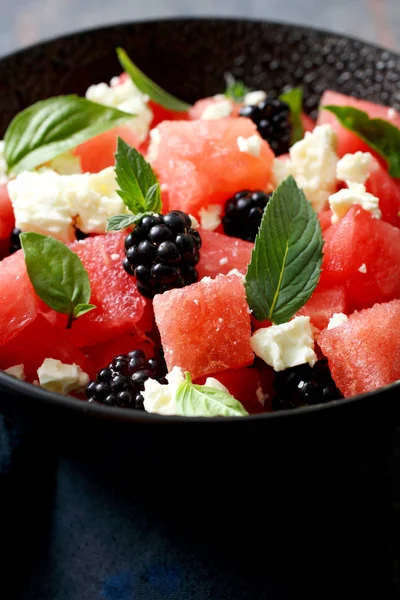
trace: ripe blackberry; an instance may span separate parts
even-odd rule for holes
[[[21,230],[15,227],[12,231],[10,238],[10,242],[9,251],[11,255],[21,249],[21,245],[20,238]]]
[[[268,142],[276,156],[287,153],[289,149],[291,136],[290,111],[289,107],[286,103],[276,99],[266,99],[256,105],[251,105],[243,106],[239,112],[240,115],[251,119],[256,125],[261,137]]]
[[[326,358],[318,361],[312,368],[307,364],[301,365],[278,372],[277,371],[274,386],[277,393],[273,400],[273,410],[280,410],[289,409],[329,402],[343,397],[332,378]]]
[[[157,379],[161,384],[166,384],[165,376],[167,372],[164,360],[160,358],[152,358],[148,360],[142,350],[135,350],[125,355],[117,355],[107,367],[100,370],[97,375],[95,380],[89,383],[85,392],[89,402],[97,401],[110,406],[116,406],[140,410],[144,410],[142,393],[145,381],[150,378]]]
[[[249,241],[254,242],[259,228],[264,210],[272,194],[267,194],[262,191],[254,191],[244,190],[237,193],[226,202],[224,215],[222,221],[224,232],[229,236],[240,238]]]
[[[145,216],[125,239],[125,257],[123,261],[123,266],[128,273],[135,276],[137,280],[136,286],[142,295],[151,298],[155,295],[174,288],[180,288],[198,281],[198,273],[195,267],[199,261],[200,257],[201,237],[197,230],[191,228],[191,219],[187,214],[181,211],[174,210],[165,215],[156,214]]]

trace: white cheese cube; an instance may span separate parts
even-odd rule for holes
[[[229,99],[223,99],[215,102],[209,105],[203,112],[200,118],[206,120],[211,120],[218,119],[230,116],[232,112],[233,108],[232,103]]]
[[[261,138],[257,133],[247,138],[242,137],[244,136],[238,136],[237,140],[237,144],[239,148],[240,152],[244,152],[256,157],[260,157],[261,147]]]
[[[337,164],[336,171],[337,179],[343,181],[361,184],[365,184],[365,183],[369,176],[372,162],[372,157],[371,153],[359,151],[353,154],[347,154],[342,157]]]
[[[381,212],[379,208],[379,199],[373,195],[367,192],[365,186],[362,184],[347,182],[349,187],[340,190],[329,197],[329,203],[333,214],[330,222],[335,223],[345,216],[352,206],[355,204],[361,205],[363,209],[371,213],[374,218],[381,218]]]
[[[343,313],[334,313],[330,319],[327,328],[329,330],[333,329],[348,321],[348,316]]]
[[[58,360],[47,357],[39,368],[37,372],[40,386],[51,391],[57,392],[63,395],[67,395],[73,391],[81,392],[89,382],[89,377],[77,364],[65,364]]]

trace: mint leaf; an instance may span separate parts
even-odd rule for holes
[[[20,234],[21,245],[25,256],[25,261],[28,275],[37,295],[51,308],[58,312],[68,315],[68,323],[96,307],[89,303],[91,292],[89,277],[78,255],[71,251],[66,245],[52,237],[30,232]]]
[[[8,170],[16,174],[25,170],[30,170],[47,162],[82,143],[118,125],[125,123],[132,119],[133,115],[113,108],[94,103],[74,95],[69,95],[50,98],[36,103],[19,113],[11,122],[4,136],[5,146],[4,152]]]
[[[326,105],[321,108],[329,111],[335,115],[342,126],[354,133],[380,155],[387,163],[390,176],[400,178],[400,130],[389,122],[382,119],[376,118],[371,119],[365,112],[350,106],[340,106]]]
[[[231,73],[227,73],[225,76],[226,85],[225,96],[233,101],[238,103],[243,102],[245,95],[252,90],[241,81],[236,79]]]
[[[291,145],[302,139],[304,135],[304,130],[301,117],[302,113],[303,99],[303,93],[302,89],[297,87],[279,95],[279,99],[287,104],[290,109],[290,116],[292,128],[291,139]]]
[[[175,97],[164,90],[143,73],[131,60],[123,48],[117,48],[117,53],[119,61],[123,69],[130,77],[135,85],[142,93],[146,94],[157,104],[167,109],[180,112],[187,111],[191,105]]]
[[[309,299],[317,284],[320,276],[323,240],[318,219],[302,190],[298,188],[293,176],[289,176],[274,192],[265,210],[245,278],[245,285],[249,306],[257,320],[262,321],[267,319],[277,324],[287,322]]]
[[[240,402],[228,393],[222,391],[211,387],[193,384],[191,381],[190,373],[185,372],[186,381],[180,384],[176,393],[176,400],[177,414],[182,416],[201,417],[228,416],[232,416],[236,417],[248,415],[248,413]]]
[[[139,213],[136,215],[131,215],[127,214],[123,215],[115,215],[108,219],[107,226],[107,231],[119,231],[126,228],[131,226],[138,222],[146,214],[153,214],[151,213]]]

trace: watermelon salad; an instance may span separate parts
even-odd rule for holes
[[[225,92],[188,104],[165,91],[141,72],[122,49],[116,50],[124,73],[107,83],[92,84],[84,98],[73,95],[42,100],[18,114],[9,125],[0,148],[0,368],[11,376],[60,394],[76,396],[80,401],[167,415],[194,416],[239,416],[334,402],[400,381],[400,115],[395,109],[325,90],[315,122],[302,111],[302,90],[252,90],[229,75]]]

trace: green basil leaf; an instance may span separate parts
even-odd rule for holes
[[[291,145],[302,139],[304,135],[304,129],[301,117],[302,116],[303,100],[303,93],[302,89],[297,87],[279,95],[279,99],[287,104],[290,109],[290,116],[292,128],[291,139]]]
[[[342,126],[354,133],[380,155],[387,163],[390,176],[400,178],[400,129],[389,122],[385,120],[377,118],[371,119],[365,112],[350,106],[340,106],[326,105],[321,108],[329,111],[335,115]]]
[[[96,307],[89,303],[91,292],[89,277],[78,255],[71,251],[66,245],[52,237],[30,232],[20,234],[21,245],[24,252],[28,275],[37,295],[51,308],[58,312],[68,315],[71,320]]]
[[[151,212],[144,213],[139,213],[135,215],[131,215],[127,214],[123,215],[116,215],[109,218],[107,224],[107,231],[118,231],[124,229],[133,225],[137,223],[143,217],[149,214],[154,214]]]
[[[117,191],[125,204],[134,214],[143,213],[147,211],[160,212],[162,207],[160,188],[157,178],[151,166],[135,148],[131,147],[119,137],[118,139],[115,170],[117,182],[120,189]]]
[[[317,284],[320,276],[323,243],[319,221],[302,190],[298,188],[293,176],[289,176],[274,192],[265,210],[257,236],[245,279],[245,285],[249,306],[257,320],[262,321],[267,319],[277,324],[287,322],[309,299]]]
[[[36,103],[19,113],[11,122],[4,136],[5,146],[4,154],[9,170],[16,174],[25,170],[31,170],[47,162],[82,143],[114,127],[125,123],[132,119],[133,115],[113,108],[94,103],[74,95],[69,95],[50,98]]]
[[[165,108],[173,111],[184,112],[188,110],[191,105],[175,97],[164,90],[143,73],[131,60],[125,51],[121,48],[117,48],[117,53],[119,61],[123,69],[130,77],[135,85],[142,93],[146,94],[157,104]]]
[[[225,76],[226,85],[225,96],[233,101],[238,103],[243,102],[245,95],[252,90],[241,81],[236,79],[231,73],[227,73]]]
[[[190,373],[185,372],[186,381],[180,384],[176,393],[176,400],[177,414],[182,416],[201,417],[228,416],[232,416],[236,417],[248,415],[248,413],[240,402],[228,393],[222,391],[211,387],[191,383]]]

